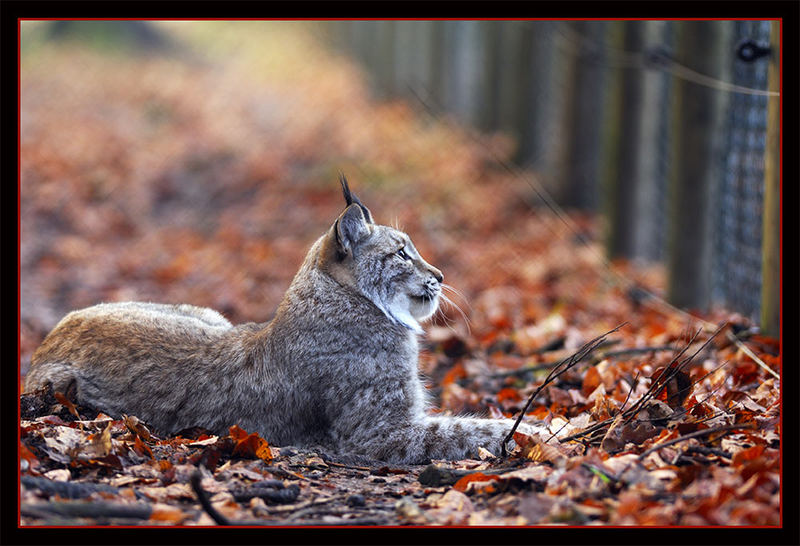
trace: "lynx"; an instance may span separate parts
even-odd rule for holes
[[[133,302],[100,304],[67,314],[35,351],[26,381],[27,392],[50,384],[55,391],[70,392],[78,401],[114,415],[134,414],[164,435],[197,425],[222,434],[235,424],[248,431],[256,431],[273,445],[323,447],[340,454],[404,464],[423,463],[433,459],[459,459],[476,455],[481,446],[495,453],[513,424],[512,420],[428,415],[425,391],[418,370],[418,336],[423,332],[420,323],[436,313],[442,291],[443,273],[422,258],[406,233],[374,222],[369,209],[351,192],[343,175],[340,179],[347,207],[311,247],[270,323],[233,325],[215,310],[193,306]]]

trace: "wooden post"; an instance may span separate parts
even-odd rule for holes
[[[561,69],[562,86],[560,91],[562,108],[559,109],[559,118],[556,124],[560,131],[552,135],[560,141],[551,149],[553,155],[550,176],[554,178],[551,182],[556,199],[561,205],[569,206],[574,204],[572,198],[577,197],[574,185],[574,169],[578,159],[573,155],[577,152],[576,139],[580,133],[582,120],[578,109],[582,73],[580,65],[581,45],[579,39],[585,36],[583,22],[562,22],[564,32],[568,39],[564,39],[559,62]]]
[[[727,94],[689,81],[678,79],[675,83],[675,102],[673,106],[675,129],[673,134],[674,167],[671,179],[671,203],[669,224],[668,259],[669,280],[668,300],[676,306],[701,310],[707,310],[711,299],[712,228],[711,197],[715,182],[718,178],[719,159],[716,155],[722,133]],[[697,72],[719,79],[728,77],[723,70],[729,65],[730,41],[727,36],[731,23],[723,21],[685,21],[678,24],[677,62]]]
[[[496,127],[516,137],[515,122],[522,114],[521,108],[522,104],[521,96],[523,88],[521,84],[521,74],[528,66],[523,67],[520,59],[521,53],[520,44],[522,34],[530,23],[525,21],[507,21],[496,23],[500,25],[500,40],[499,57],[497,61],[500,71],[498,78],[499,84],[499,102],[497,110],[497,120]]]
[[[602,207],[606,224],[605,242],[607,254],[612,255],[614,245],[610,242],[614,237],[613,217],[617,206],[616,199],[616,182],[620,177],[618,157],[621,144],[621,134],[619,121],[624,107],[622,101],[622,67],[609,68],[604,87],[603,115],[601,137],[601,160],[600,171],[601,175]],[[622,49],[624,37],[624,23],[616,21],[609,23],[606,33],[606,43],[612,48],[618,50]]]
[[[372,77],[375,82],[381,97],[386,98],[395,96],[397,92],[397,63],[395,57],[397,25],[401,22],[391,21],[363,22],[362,24],[371,24],[373,29],[371,42],[366,44],[371,58],[370,68],[372,73]]]
[[[565,141],[565,129],[566,89],[568,82],[569,63],[565,61],[568,55],[567,50],[575,45],[564,37],[563,22],[554,22],[549,28],[547,39],[551,44],[542,48],[538,55],[544,56],[541,86],[537,85],[536,107],[542,115],[535,128],[537,149],[532,166],[542,175],[545,188],[554,195],[559,194],[558,186],[563,180],[563,166],[560,162]],[[540,77],[534,73],[534,78]]]
[[[445,88],[445,80],[448,74],[446,67],[447,60],[445,54],[446,27],[451,23],[446,21],[431,21],[431,53],[430,57],[427,61],[430,68],[430,92],[437,108],[442,108],[446,99]]]
[[[416,21],[395,21],[394,54],[393,58],[388,59],[387,64],[394,66],[395,82],[393,91],[395,95],[407,96],[409,91],[409,86],[414,86],[415,56],[415,48],[419,47],[415,40],[415,26],[419,23]]]
[[[503,68],[501,54],[501,33],[504,22],[496,21],[482,21],[480,26],[481,42],[483,49],[483,67],[479,89],[481,98],[479,109],[476,113],[478,122],[478,128],[487,132],[494,130],[498,127],[501,81],[500,76]]]
[[[411,83],[414,88],[424,96],[428,94],[432,93],[434,81],[431,69],[432,69],[431,59],[434,55],[434,43],[433,34],[435,30],[434,21],[415,21],[414,34],[415,38],[414,49],[415,54],[414,59],[413,79]],[[408,88],[404,92],[408,93]]]
[[[662,164],[666,160],[662,156],[660,130],[668,116],[665,107],[667,103],[663,86],[668,75],[660,70],[650,69],[642,72],[642,99],[640,111],[639,131],[640,135],[637,158],[636,191],[634,209],[636,214],[632,237],[632,253],[634,257],[654,261],[660,260],[663,254],[662,244],[659,236],[664,207],[662,195],[663,179],[660,175]],[[645,21],[644,26],[643,45],[645,49],[656,47],[663,43],[667,27],[671,23],[664,21]]]
[[[515,158],[518,162],[539,170],[545,169],[548,140],[551,136],[549,125],[552,109],[550,100],[553,94],[555,66],[555,42],[558,38],[555,30],[559,22],[529,21],[522,35],[520,43],[520,62],[522,72],[519,115],[516,121],[516,132],[519,136],[519,147]]]
[[[780,182],[780,97],[773,96],[768,98],[767,115],[767,137],[765,153],[765,181],[762,242],[762,283],[761,306],[761,329],[765,334],[775,337],[780,337],[780,296],[781,274],[780,246],[781,230],[780,197],[781,193]],[[780,90],[780,21],[772,21],[771,26],[771,46],[772,54],[768,75],[768,89],[774,91]]]
[[[447,93],[452,110],[463,121],[477,125],[479,121],[479,114],[482,107],[482,95],[481,82],[484,65],[483,61],[485,50],[484,35],[479,21],[454,21],[453,26],[450,46],[452,55],[450,67],[452,76],[446,81]]]
[[[609,232],[608,241],[608,253],[611,258],[622,257],[630,258],[634,256],[634,235],[636,231],[637,217],[636,196],[639,185],[638,174],[641,151],[641,125],[643,97],[643,73],[639,67],[624,67],[621,74],[620,89],[620,102],[618,112],[619,140],[615,156],[611,159],[616,162],[616,178],[606,181],[611,185],[610,192],[611,198],[608,203]],[[644,22],[638,21],[628,21],[624,23],[623,50],[634,52],[643,50]]]
[[[571,82],[567,91],[571,97],[566,108],[567,120],[565,125],[567,145],[564,149],[561,161],[565,175],[560,200],[563,206],[585,210],[596,210],[598,203],[598,189],[602,118],[604,93],[602,92],[605,68],[600,47],[596,51],[582,50],[573,56],[574,68],[571,72]],[[598,21],[575,21],[569,25],[578,35],[585,36],[592,43],[600,44],[604,42],[607,23]]]

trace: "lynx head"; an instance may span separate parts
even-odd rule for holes
[[[322,255],[325,270],[341,284],[351,287],[371,301],[392,321],[400,324],[418,333],[422,331],[419,322],[430,317],[438,307],[443,277],[440,271],[426,262],[417,251],[408,235],[396,229],[374,223],[371,213],[349,189],[346,178],[341,174],[340,180],[347,205],[324,238]]]

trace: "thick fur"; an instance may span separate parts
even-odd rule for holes
[[[216,311],[192,306],[129,302],[101,304],[68,314],[47,337],[34,354],[25,387],[29,392],[49,383],[57,391],[74,393],[78,401],[115,415],[134,414],[162,433],[172,433],[198,425],[222,434],[233,424],[257,433],[275,445],[322,446],[336,452],[398,463],[421,463],[432,459],[458,459],[476,455],[479,445],[496,452],[513,423],[509,420],[430,416],[417,366],[419,322],[436,312],[443,275],[421,257],[405,233],[372,222],[372,216],[342,182],[348,205],[329,230],[313,244],[270,323],[234,326]]]

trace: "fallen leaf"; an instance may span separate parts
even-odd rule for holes
[[[139,419],[134,416],[123,415],[123,421],[126,427],[135,435],[145,441],[149,441],[151,439],[151,435],[148,429],[143,425]]]
[[[501,480],[497,475],[487,475],[480,472],[466,475],[458,480],[453,486],[454,489],[465,493],[469,487],[469,485],[475,482],[487,482]]]
[[[230,430],[230,436],[236,441],[232,451],[232,455],[247,458],[257,458],[269,462],[273,459],[268,443],[256,433],[248,434],[238,426],[234,425]]]
[[[73,402],[68,399],[63,393],[59,392],[54,392],[54,398],[61,404],[66,407],[70,414],[74,416],[78,419],[80,419],[80,416]]]

